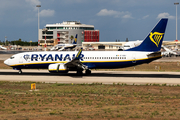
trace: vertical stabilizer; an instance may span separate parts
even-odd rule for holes
[[[161,19],[158,23],[148,35],[145,39],[139,46],[129,49],[125,50],[126,51],[142,51],[153,52],[160,51],[161,47],[165,32],[166,27],[168,20],[167,18],[162,18],[164,19]]]
[[[73,44],[77,44],[77,35],[79,34],[76,34],[76,36],[74,40]]]

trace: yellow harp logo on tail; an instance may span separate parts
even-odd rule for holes
[[[77,38],[76,37],[74,41],[77,42]]]
[[[155,32],[153,33],[151,32],[149,36],[150,40],[158,47],[159,44],[162,38],[164,33]]]

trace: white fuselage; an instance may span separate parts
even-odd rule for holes
[[[147,56],[153,52],[147,52],[119,51],[83,51],[81,55],[80,61],[90,69],[97,68],[119,68],[137,65],[138,64],[146,63],[150,62],[155,59],[160,57],[162,56]],[[20,69],[27,68],[48,68],[49,64],[60,63],[64,64],[70,61],[75,57],[78,52],[78,51],[64,51],[60,52],[29,52],[21,53],[14,55],[10,58],[5,61],[4,63],[14,68]]]

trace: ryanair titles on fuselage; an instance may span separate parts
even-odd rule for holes
[[[28,55],[30,54],[27,54],[23,55],[23,58],[27,61],[31,60],[32,61],[64,61],[68,60],[70,61],[76,57],[76,54],[32,54]],[[109,58],[114,59],[114,57],[121,57],[119,58],[121,59],[125,59],[126,57],[126,55],[116,55],[113,57],[108,57]],[[80,56],[80,60],[83,61],[84,61],[84,54],[81,54]],[[101,57],[97,57],[97,59],[99,58]]]
[[[77,54],[71,54],[73,55],[67,54],[36,54],[28,55],[30,54],[26,54],[22,57],[27,61],[29,59],[31,59],[31,61],[38,61],[39,58],[41,62],[42,61],[50,61],[48,60],[55,61],[63,61],[70,60],[70,61],[75,58],[75,55]],[[84,61],[83,60],[84,55],[82,54],[81,53],[80,60]]]

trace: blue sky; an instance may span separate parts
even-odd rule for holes
[[[175,33],[176,21],[175,17],[176,13],[176,8],[173,2],[180,2],[179,0],[45,0],[0,0],[1,4],[0,5],[0,40],[4,41],[6,36],[9,41],[16,40],[20,38],[24,41],[37,41],[38,37],[37,28],[38,30],[38,18],[36,5],[41,4],[40,13],[40,28],[44,28],[45,24],[61,23],[64,21],[79,21],[84,24],[94,25],[96,29],[100,30],[100,41],[105,41],[114,42],[116,39],[124,42],[127,37],[130,40],[140,40],[144,39],[157,22],[163,17],[169,18],[168,24],[165,35],[164,40],[175,40],[176,32]],[[180,26],[180,6],[178,6],[178,26]],[[178,27],[178,37],[180,40],[180,27]]]

